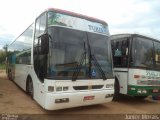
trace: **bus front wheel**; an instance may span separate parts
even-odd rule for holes
[[[114,90],[115,90],[113,98],[114,101],[116,101],[120,99],[120,92],[119,94],[120,90],[120,86],[119,83],[117,79],[115,79]]]
[[[33,92],[34,94],[33,90],[34,91],[33,87],[33,83],[31,78],[29,77],[28,76],[27,83],[27,93],[31,96],[32,100],[34,95]]]

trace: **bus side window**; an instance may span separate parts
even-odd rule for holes
[[[155,61],[155,65],[157,69],[158,68],[160,67],[160,43],[156,42],[154,42],[155,50],[154,49],[155,53],[155,59],[154,57]]]

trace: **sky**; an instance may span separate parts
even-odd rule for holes
[[[101,19],[107,22],[109,26],[109,30],[111,35],[113,34],[124,33],[138,33],[159,39],[160,39],[160,0],[0,0],[0,48],[1,50],[4,45],[8,44],[21,34],[34,20],[38,15],[46,9],[49,8],[56,8],[74,12]]]

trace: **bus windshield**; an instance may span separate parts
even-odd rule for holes
[[[74,73],[79,69],[79,72],[77,76],[77,79],[99,79],[103,78],[101,73],[96,66],[92,60],[90,63],[89,53],[90,50],[92,54],[96,59],[101,68],[108,78],[109,77],[113,77],[112,74],[112,65],[109,48],[107,47],[109,44],[106,36],[104,35],[93,33],[86,32],[72,29],[65,28],[63,27],[51,26],[48,28],[48,32],[50,36],[50,48],[49,57],[48,72],[47,77],[53,79],[63,79],[61,80],[68,79],[72,79]]]
[[[153,58],[154,60],[153,53],[153,41],[148,39],[139,37],[135,37],[133,40],[132,55],[131,63],[133,64],[130,64],[134,67],[140,67],[149,69],[153,68]]]

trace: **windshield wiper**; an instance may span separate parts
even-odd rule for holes
[[[107,78],[103,70],[97,60],[93,54],[91,54],[91,49],[90,44],[88,39],[88,35],[87,37],[87,41],[89,56],[89,72],[90,74],[89,75],[91,79],[91,74],[92,60],[93,60],[95,65],[101,74],[102,75],[102,79],[104,80],[108,79]],[[84,44],[84,52],[83,52],[79,61],[79,65],[78,63],[77,65],[74,72],[72,77],[72,81],[76,81],[77,78],[82,67],[84,60],[86,60],[86,55],[87,51],[86,53],[85,41]]]
[[[91,59],[93,60],[95,65],[98,69],[100,72],[104,81],[105,80],[107,79],[105,74],[103,70],[97,60],[94,55],[91,55]]]
[[[85,42],[84,43],[84,52],[82,54],[80,59],[78,63],[80,64],[77,64],[77,65],[74,72],[72,77],[72,81],[76,81],[77,78],[81,69],[84,62],[85,59],[86,61],[86,55]]]
[[[98,69],[102,75],[103,80],[106,80],[107,79],[105,74],[103,70],[95,57],[92,53],[91,51],[91,47],[89,41],[88,36],[87,34],[87,39],[89,52],[89,67],[90,79],[91,77],[91,68],[92,64],[91,61],[93,60],[95,65]]]

